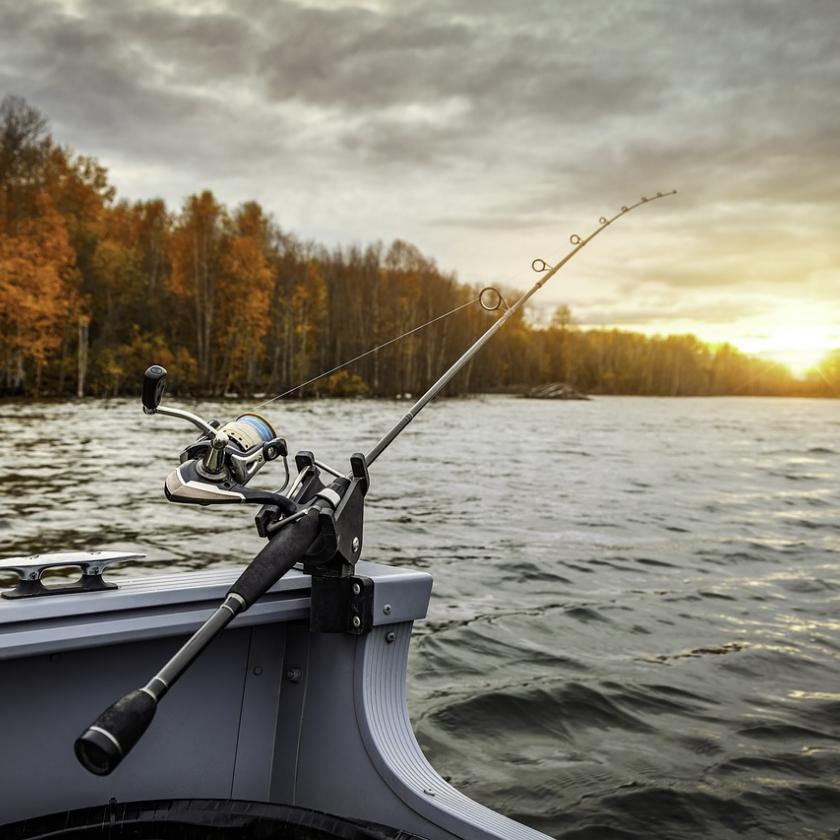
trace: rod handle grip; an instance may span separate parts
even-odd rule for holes
[[[297,563],[301,561],[318,535],[319,527],[319,514],[317,508],[313,508],[298,520],[282,527],[268,542],[231,587],[228,594],[233,594],[244,600],[246,610]]]
[[[149,726],[155,714],[157,703],[147,691],[139,689],[129,693],[109,707],[78,737],[74,747],[76,756],[85,769],[96,775],[105,776],[111,773],[134,746]]]

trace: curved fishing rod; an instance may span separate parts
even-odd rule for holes
[[[612,218],[600,217],[598,227],[584,239],[574,233],[569,239],[575,247],[552,267],[541,259],[535,259],[532,263],[533,270],[546,273],[526,292],[522,294],[488,330],[479,337],[471,346],[414,404],[409,410],[379,441],[366,455],[366,461],[368,465],[372,464],[428,403],[438,395],[449,382],[464,366],[524,305],[553,276],[584,247],[605,229],[615,221],[643,204],[676,194],[676,189],[666,193],[657,192],[654,197],[643,197],[635,204],[624,207]]]
[[[205,420],[185,410],[161,407],[167,370],[154,364],[144,374],[142,401],[145,414],[159,414],[186,420],[201,431],[201,436],[181,452],[181,465],[168,475],[163,488],[169,501],[192,504],[257,504],[262,506],[255,519],[258,534],[269,540],[230,588],[223,602],[151,679],[107,708],[75,741],[76,758],[91,774],[110,775],[147,730],[162,699],[205,649],[235,617],[245,611],[298,562],[310,577],[310,631],[362,635],[374,628],[373,595],[369,579],[353,574],[362,549],[365,496],[369,486],[368,468],[417,415],[533,295],[580,250],[614,221],[642,204],[677,193],[673,191],[640,200],[609,219],[601,216],[598,227],[584,239],[574,234],[570,240],[575,247],[553,267],[541,260],[532,261],[532,268],[544,275],[526,292],[522,294],[420,398],[365,456],[359,452],[350,457],[351,471],[346,475],[315,460],[313,452],[301,451],[294,457],[299,472],[289,491],[283,495],[289,476],[286,442],[266,419],[250,411],[227,423]],[[282,457],[287,481],[279,491],[271,492],[245,486],[266,463]],[[495,310],[505,301],[495,289],[485,288],[477,298],[484,309]],[[329,486],[321,479],[322,470],[333,477]],[[454,313],[463,305],[414,330]],[[497,300],[487,300],[490,293],[496,293]]]

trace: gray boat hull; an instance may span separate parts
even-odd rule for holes
[[[545,836],[469,800],[441,779],[419,750],[406,711],[406,670],[412,623],[426,615],[432,580],[428,574],[360,562],[356,573],[370,577],[374,586],[374,628],[365,635],[311,633],[309,629],[309,577],[293,571],[217,639],[161,705],[149,732],[111,776],[96,777],[83,770],[73,754],[73,741],[99,711],[130,690],[143,684],[216,607],[236,575],[236,570],[179,574],[122,582],[117,590],[0,602],[0,708],[6,734],[0,747],[0,825],[54,813],[118,802],[183,799],[240,800],[294,806],[392,827],[433,840],[502,838],[544,840]]]

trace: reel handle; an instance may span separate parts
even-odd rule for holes
[[[159,365],[150,365],[144,373],[142,392],[142,401],[144,413],[149,414],[154,414],[159,406],[165,389],[167,373],[166,369]]]
[[[217,431],[215,427],[193,413],[178,409],[161,407],[160,403],[165,390],[167,372],[164,367],[155,364],[147,368],[144,374],[141,397],[144,413],[148,415],[156,414],[156,413],[185,420],[191,423],[202,432],[213,438]]]

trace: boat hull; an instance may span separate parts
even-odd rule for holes
[[[73,753],[73,740],[105,706],[146,681],[212,611],[236,576],[236,570],[163,576],[122,583],[119,590],[8,601],[0,604],[0,713],[7,725],[0,765],[0,825],[83,809],[112,807],[125,803],[180,800],[263,803],[296,808],[387,827],[433,840],[501,838],[543,840],[545,836],[471,801],[442,780],[420,752],[409,721],[406,704],[406,667],[413,621],[425,616],[431,589],[429,574],[360,562],[356,572],[372,580],[374,627],[362,635],[309,631],[309,577],[295,571],[281,581],[261,601],[231,624],[162,702],[148,733],[110,776],[96,777],[82,769]]]

